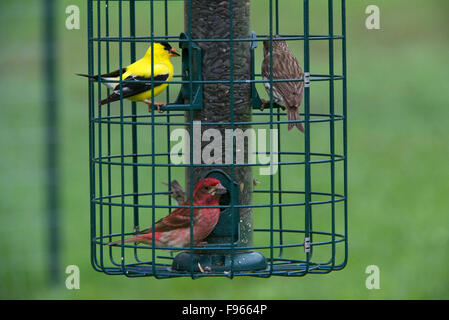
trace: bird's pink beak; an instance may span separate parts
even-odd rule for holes
[[[220,182],[219,184],[215,186],[213,188],[212,187],[210,192],[214,197],[216,194],[220,195],[224,194],[228,191],[227,190]]]
[[[170,51],[169,55],[173,57],[180,56],[180,54],[174,49],[176,48],[172,48]]]

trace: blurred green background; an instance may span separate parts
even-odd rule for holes
[[[0,34],[2,47],[0,51],[0,94],[2,98],[2,112],[0,122],[0,299],[17,299],[449,299],[449,293],[449,120],[448,59],[449,45],[449,2],[445,0],[347,1],[349,146],[349,262],[345,269],[325,275],[309,275],[303,278],[282,278],[188,279],[156,280],[152,278],[129,279],[123,276],[108,276],[94,271],[90,264],[90,229],[89,206],[87,84],[73,73],[87,71],[87,18],[86,1],[72,0],[57,1],[58,70],[61,184],[61,245],[60,284],[49,286],[47,267],[45,180],[45,123],[43,83],[42,1],[25,1],[3,0],[0,5]],[[281,0],[281,33],[300,33],[302,24],[298,13],[288,8],[300,8],[299,1]],[[252,29],[259,33],[267,32],[266,0],[252,0]],[[327,25],[326,1],[317,0],[311,15],[311,33],[320,33]],[[65,26],[65,8],[73,3],[81,8],[81,30],[67,30]],[[381,30],[366,30],[365,25],[365,8],[373,3],[381,9]],[[69,265],[79,265],[81,274],[81,290],[66,290],[64,269]],[[369,290],[365,287],[366,267],[374,264],[380,267],[380,290]],[[176,35],[182,31],[182,6],[177,2],[171,12],[170,34]],[[143,50],[138,47],[138,57]]]

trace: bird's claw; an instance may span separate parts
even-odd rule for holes
[[[262,105],[261,103],[260,111],[263,111],[265,108],[266,104],[269,104],[270,102],[271,101],[261,99]]]
[[[202,241],[195,244],[197,245],[195,246],[200,247],[204,247],[207,243],[207,241]]]
[[[155,103],[158,113],[163,113],[163,112],[160,108],[166,105],[163,103],[157,103],[157,104]]]
[[[160,103],[154,102],[154,107],[155,105],[158,112],[159,113],[163,113],[163,110],[162,112],[161,107],[165,106],[167,104],[163,103]],[[151,113],[152,111],[152,107],[153,103],[150,101],[144,101],[148,106],[148,112]]]

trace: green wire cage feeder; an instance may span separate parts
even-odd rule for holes
[[[297,0],[294,8],[283,7],[283,1],[273,0],[157,0],[88,0],[88,75],[105,74],[124,67],[140,58],[144,50],[158,42],[168,42],[174,47],[179,47],[182,58],[174,62],[175,71],[166,91],[156,98],[167,102],[161,113],[142,104],[123,99],[123,90],[119,101],[98,107],[98,103],[112,92],[98,79],[89,79],[89,132],[91,228],[91,261],[95,270],[112,275],[123,274],[130,277],[151,276],[158,278],[222,276],[232,278],[236,276],[303,276],[309,273],[327,273],[345,268],[348,252],[347,229],[347,121],[345,0],[322,0],[318,17],[325,17],[326,32],[317,34],[310,28],[312,0]],[[154,244],[123,243],[125,239],[148,227],[177,208],[183,207],[173,198],[174,190],[171,181],[176,180],[184,187],[186,198],[192,198],[195,183],[206,177],[217,178],[228,192],[221,197],[219,221],[202,246],[172,247],[159,247]],[[264,41],[269,41],[271,51],[273,42],[280,39],[286,41],[303,68],[304,77],[295,79],[282,79],[304,83],[304,98],[299,109],[305,133],[298,130],[287,131],[287,113],[274,103],[272,89],[268,94],[269,105],[260,111],[261,96],[266,94],[263,84],[274,82],[271,62],[269,80],[259,73]],[[265,17],[267,31],[250,30],[250,6],[266,6]],[[297,10],[297,33],[287,34],[281,30],[283,10]],[[184,11],[184,29],[170,34],[174,18],[170,14],[178,8]],[[212,151],[214,162],[206,161],[200,156],[212,143],[225,149],[222,154]],[[154,89],[154,84],[167,83],[153,78],[143,82]],[[316,45],[325,63],[315,64]],[[192,218],[195,206],[191,203],[188,207]],[[121,241],[117,246],[107,246],[110,241]],[[126,83],[120,74],[119,87]]]

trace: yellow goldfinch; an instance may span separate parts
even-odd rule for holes
[[[135,102],[143,102],[147,104],[149,112],[151,112],[152,101],[151,100],[153,89],[154,91],[154,97],[161,93],[168,85],[167,83],[154,83],[142,82],[152,80],[151,74],[152,70],[152,51],[150,46],[144,57],[130,65],[122,69],[122,80],[127,81],[122,83],[122,97]],[[173,66],[170,61],[170,57],[175,56],[179,56],[175,49],[171,47],[169,43],[165,42],[156,42],[153,44],[154,50],[153,56],[154,62],[153,68],[154,72],[153,79],[156,81],[171,81],[174,71]],[[107,98],[100,101],[99,106],[112,102],[120,100],[120,69],[100,76],[102,80],[109,81],[102,83],[114,91]],[[98,75],[76,74],[98,81]],[[160,107],[165,105],[164,103],[154,103],[160,113]]]

